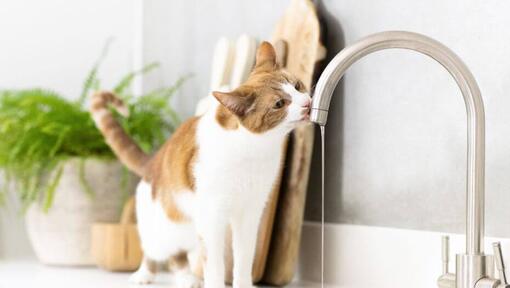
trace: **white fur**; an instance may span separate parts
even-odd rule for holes
[[[290,122],[293,121],[298,121],[302,120],[303,116],[303,107],[311,104],[311,100],[308,94],[297,91],[293,85],[287,83],[282,85],[282,90],[291,96],[292,102],[288,109],[287,119],[286,120]]]
[[[304,119],[310,102],[310,97],[306,94],[299,92],[290,84],[283,84],[282,89],[293,99],[288,107],[287,115],[283,122],[276,127],[261,134],[253,133],[241,126],[238,130],[225,130],[215,120],[215,109],[210,109],[200,118],[196,133],[198,153],[194,169],[196,191],[180,191],[175,201],[180,210],[194,220],[189,224],[174,223],[167,218],[160,203],[152,199],[150,185],[142,181],[137,190],[137,211],[139,232],[145,256],[153,260],[162,261],[178,251],[189,251],[196,255],[199,234],[203,240],[207,253],[207,260],[204,268],[205,288],[224,288],[224,254],[225,232],[228,225],[232,226],[234,265],[234,288],[252,287],[251,271],[257,238],[258,227],[263,210],[279,171],[280,164],[283,159],[282,147],[285,136],[298,122]],[[143,265],[133,276],[135,281],[139,279],[146,282],[148,269]],[[187,288],[195,287],[196,283],[188,272],[180,283]]]
[[[153,282],[155,277],[155,274],[150,271],[147,264],[146,259],[144,259],[141,264],[141,265],[138,270],[129,277],[129,282],[137,284],[149,284]]]
[[[145,256],[155,261],[163,261],[168,260],[169,256],[174,255],[182,251],[188,251],[194,249],[198,241],[193,223],[176,223],[169,220],[160,202],[153,199],[152,194],[151,187],[147,182],[141,181],[138,186],[136,196],[136,205],[138,228],[141,240],[141,244]]]
[[[201,281],[194,275],[188,271],[178,271],[176,274],[176,287],[179,288],[199,288],[201,285]]]

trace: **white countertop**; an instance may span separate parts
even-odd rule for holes
[[[108,272],[92,267],[88,268],[58,267],[43,265],[34,260],[0,260],[0,288],[8,288],[12,287],[21,288],[29,287],[46,288],[67,288],[71,287],[76,288],[110,288],[141,287],[145,288],[158,287],[162,287],[169,288],[173,286],[172,276],[168,273],[159,273],[154,284],[141,286],[129,284],[127,280],[129,273],[114,273]],[[287,287],[302,288],[320,287],[320,284],[314,283],[294,283]]]

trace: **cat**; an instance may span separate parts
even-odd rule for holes
[[[136,191],[136,210],[139,234],[145,258],[138,270],[130,276],[130,281],[137,283],[151,283],[155,276],[155,263],[171,259],[176,266],[177,286],[185,288],[201,287],[201,281],[193,275],[203,266],[204,288],[224,288],[225,271],[224,254],[225,233],[228,226],[232,228],[234,265],[233,270],[233,288],[253,287],[252,268],[260,219],[271,190],[279,175],[283,159],[283,147],[287,134],[299,124],[308,121],[311,101],[302,82],[276,64],[276,54],[272,45],[264,41],[258,48],[254,67],[247,80],[232,92],[212,92],[217,102],[204,115],[192,118],[183,123],[152,158],[144,153],[123,130],[108,108],[109,104],[123,115],[127,116],[127,110],[122,101],[110,92],[97,92],[91,100],[91,114],[97,126],[116,155],[129,169],[142,177]]]

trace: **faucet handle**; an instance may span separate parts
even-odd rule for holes
[[[442,260],[443,274],[448,274],[449,266],[449,236],[445,235],[443,236],[442,237]]]
[[[455,288],[455,274],[448,272],[448,263],[450,260],[450,237],[449,237],[445,235],[441,237],[441,259],[443,262],[443,273],[437,280],[437,286],[440,288]]]
[[[510,287],[508,284],[505,271],[505,267],[502,255],[501,245],[500,242],[495,242],[494,244],[493,242],[494,257],[496,266],[499,273],[499,277],[501,282],[502,287]]]
[[[442,248],[442,270],[443,274],[438,278],[437,283],[438,287],[441,288],[455,288],[456,286],[456,278],[455,274],[449,273],[449,236],[445,235],[444,235],[441,242]]]

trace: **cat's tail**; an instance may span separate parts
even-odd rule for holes
[[[141,177],[145,174],[145,167],[150,158],[150,156],[144,152],[124,130],[112,114],[108,107],[110,105],[119,113],[127,118],[129,113],[128,107],[124,104],[122,100],[110,92],[105,91],[101,91],[94,94],[91,101],[90,112],[95,123],[98,128],[103,135],[107,143],[121,162],[129,169]]]

